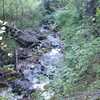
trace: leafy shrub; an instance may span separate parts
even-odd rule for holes
[[[82,19],[81,20],[74,0],[69,0],[69,3],[65,6],[65,10],[60,10],[56,11],[55,16],[56,23],[61,27],[61,32],[62,40],[64,41],[65,45],[65,60],[58,72],[59,76],[57,79],[59,80],[57,81],[56,82],[56,86],[54,87],[60,86],[58,87],[62,86],[64,91],[59,93],[65,95],[68,93],[78,91],[86,90],[90,85],[96,81],[98,81],[100,78],[100,74],[99,69],[100,63],[96,60],[99,59],[100,61],[100,58],[95,56],[100,54],[100,46],[99,48],[100,41],[100,37],[95,37],[94,29],[95,29],[97,24],[94,27],[92,24],[89,18],[87,20],[85,17]],[[97,16],[99,16],[99,11],[97,8]],[[96,88],[96,89],[98,88],[99,89],[98,85]],[[59,89],[55,90],[58,91],[59,91]],[[98,20],[100,19],[99,17]],[[96,22],[98,23],[100,22]]]

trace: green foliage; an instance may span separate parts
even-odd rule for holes
[[[51,4],[51,8],[55,9],[54,15],[47,15],[43,16],[45,13],[44,9],[42,5],[42,1],[38,0],[29,0],[27,1],[23,0],[20,2],[17,0],[16,1],[12,0],[8,0],[5,4],[5,16],[11,17],[11,18],[15,17],[16,19],[19,18],[16,22],[17,25],[23,27],[31,26],[35,27],[38,26],[41,21],[41,20],[46,19],[55,20],[55,23],[60,27],[61,37],[64,42],[65,50],[64,54],[65,56],[64,62],[56,66],[58,67],[54,79],[51,83],[49,87],[49,89],[54,91],[55,93],[55,100],[61,100],[65,99],[63,97],[70,93],[78,91],[91,90],[100,89],[100,37],[95,37],[96,31],[94,30],[100,31],[98,28],[100,27],[100,9],[98,8],[97,7],[96,16],[96,22],[94,23],[91,21],[92,17],[91,18],[87,18],[83,15],[84,9],[84,7],[83,0],[55,0],[55,4]],[[11,37],[5,38],[5,35],[4,37],[5,41],[9,41],[7,45],[10,45],[10,49],[16,47],[16,43],[11,43],[12,40],[8,39]],[[32,96],[37,100],[41,100],[42,99],[39,93],[33,93]],[[0,2],[0,7],[2,7],[1,3]],[[12,6],[9,5],[13,2]],[[24,16],[23,20],[22,16]]]
[[[29,27],[36,27],[39,23],[40,21],[43,17],[41,13],[42,6],[41,4],[41,0],[8,0],[4,2],[4,8],[3,5],[3,0],[1,0],[0,3],[0,9],[1,9],[0,13],[0,17],[1,19],[5,19],[7,21],[12,23],[12,22],[17,25],[17,26],[22,28]],[[4,12],[4,16],[3,14]]]
[[[12,39],[12,37],[8,35],[9,34],[5,32],[5,29],[7,28],[1,26],[5,24],[8,22],[5,22],[1,21],[0,24],[1,28],[0,26],[0,39],[1,37],[0,44],[0,48],[7,52],[7,53],[11,53],[16,47],[17,46],[16,42]]]
[[[99,48],[100,41],[100,37],[96,37],[96,39],[94,35],[95,33],[94,29],[96,28],[96,25],[91,25],[94,24],[90,22],[91,18],[88,19],[84,17],[84,19],[80,19],[79,13],[74,0],[69,0],[68,4],[65,6],[65,10],[58,10],[55,14],[54,16],[57,24],[61,27],[61,35],[63,40],[65,44],[65,61],[64,63],[58,72],[59,76],[57,79],[61,80],[59,81],[55,81],[60,84],[59,85],[63,87],[63,92],[60,92],[60,94],[67,95],[65,94],[75,91],[73,92],[80,90],[78,91],[86,90],[89,85],[95,86],[94,82],[97,81],[99,81],[100,77],[100,62],[97,61],[100,60],[96,55],[98,55],[100,52],[100,46]],[[97,9],[97,16],[99,16],[99,9]],[[96,89],[99,89],[99,85],[96,85]],[[100,16],[96,19],[100,20]],[[55,87],[58,86],[58,84],[57,83]],[[98,24],[100,23],[98,22],[97,22]],[[60,89],[56,90],[57,91]]]
[[[27,14],[27,12],[30,12],[31,10],[31,12],[35,10],[37,7],[38,5],[39,7],[39,5],[41,1],[42,0],[26,0],[28,1],[24,0],[17,0],[13,1],[15,0],[9,0],[11,1],[7,0],[7,1],[4,0],[4,11],[5,15],[9,15],[5,17],[12,17],[17,16],[15,17],[20,16],[22,16],[22,13]],[[1,6],[0,4],[1,10],[1,14],[0,14],[1,16],[3,12],[2,11],[3,7],[2,9],[3,5],[3,0],[1,0],[0,2]]]
[[[0,100],[9,100],[5,97],[4,97],[0,96]]]

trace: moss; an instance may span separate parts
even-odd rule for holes
[[[0,96],[0,100],[9,100],[5,97],[4,97]]]

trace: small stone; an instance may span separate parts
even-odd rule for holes
[[[38,84],[34,84],[33,87],[34,89],[44,91],[45,90],[44,87],[49,83],[42,83]]]
[[[0,35],[0,42],[3,38],[2,35],[1,37]]]
[[[4,43],[4,42],[2,42],[1,44],[3,47]]]
[[[1,27],[1,30],[5,30],[6,28],[5,27]]]
[[[6,25],[7,23],[8,22],[4,22],[3,25]]]
[[[11,57],[12,57],[12,53],[8,53],[8,56]]]
[[[4,33],[5,31],[4,30],[0,30],[0,34]]]
[[[8,47],[7,46],[7,44],[3,45],[4,48]]]
[[[96,20],[93,16],[92,21],[94,22]]]
[[[1,25],[3,22],[1,19],[0,21]]]
[[[34,68],[36,66],[32,65],[31,64],[31,68]]]

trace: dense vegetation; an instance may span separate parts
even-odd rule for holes
[[[93,3],[91,7],[91,2],[89,4],[89,1],[93,1],[93,0],[50,0],[52,1],[48,3],[50,4],[45,4],[48,0],[4,0],[4,8],[2,8],[2,4],[2,0],[0,2],[0,18],[6,20],[7,22],[14,23],[21,29],[29,28],[31,27],[36,30],[38,29],[41,24],[42,23],[46,20],[50,23],[49,26],[52,30],[53,29],[59,32],[62,40],[64,43],[64,61],[57,65],[59,67],[56,74],[49,87],[49,89],[53,90],[56,93],[52,100],[64,100],[64,97],[68,96],[66,95],[68,94],[75,93],[81,91],[92,91],[99,90],[100,88],[100,28],[100,0],[94,0],[94,2]],[[2,41],[4,42],[4,46],[8,42],[7,47],[4,47],[5,51],[9,53],[9,51],[13,51],[15,47],[16,43],[12,43],[13,39],[11,40],[4,35],[0,34],[0,35],[4,37]],[[33,95],[36,96],[37,100],[41,100],[40,99],[37,94],[34,93]],[[0,47],[2,48],[2,44]],[[87,7],[89,6],[90,8]]]
[[[99,29],[99,8],[97,8],[95,17],[94,16],[87,16],[85,15],[84,6],[81,6],[86,2],[84,2],[77,0],[77,2],[73,0],[69,0],[68,4],[64,7],[66,9],[62,10],[62,9],[57,11],[55,15],[55,19],[56,19],[58,24],[61,28],[62,36],[62,38],[65,44],[65,62],[62,68],[61,69],[61,79],[62,83],[60,84],[64,84],[64,93],[72,91],[77,90],[84,90],[99,89],[100,81],[99,82],[100,76],[100,71],[99,73],[100,63],[98,62],[100,59],[98,56],[100,49],[99,44],[100,40]],[[93,22],[94,18],[96,21],[97,22]],[[78,8],[77,9],[77,4],[78,6]],[[80,4],[79,6],[78,3]],[[89,9],[90,10],[93,8]],[[91,10],[90,12],[92,12]]]

